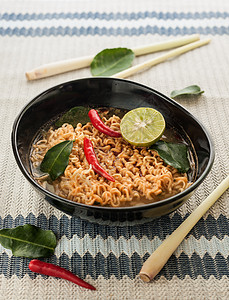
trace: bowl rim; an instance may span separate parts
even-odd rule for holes
[[[46,89],[24,105],[16,117],[13,124],[11,134],[11,144],[16,161],[18,166],[25,177],[35,188],[43,194],[51,198],[69,205],[80,208],[89,209],[93,209],[99,211],[110,211],[125,212],[146,210],[162,206],[164,204],[169,204],[183,198],[194,191],[203,181],[206,177],[210,171],[214,161],[215,156],[215,152],[213,140],[208,131],[202,123],[185,108],[179,103],[158,91],[146,85],[130,80],[117,78],[107,77],[87,77],[79,79],[64,82]],[[125,82],[129,84],[132,84],[141,88],[146,88],[151,92],[160,96],[173,105],[177,107],[192,118],[201,128],[205,134],[209,143],[209,160],[207,165],[204,171],[196,181],[185,190],[173,196],[159,201],[137,206],[115,207],[111,207],[97,206],[76,202],[59,196],[47,190],[37,183],[32,177],[25,167],[21,160],[18,149],[17,144],[17,139],[18,127],[21,120],[26,111],[41,97],[62,86],[72,84],[76,82],[85,81],[89,80],[105,80],[118,81]]]

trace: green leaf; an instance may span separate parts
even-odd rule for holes
[[[187,146],[184,144],[180,144],[170,143],[163,141],[158,141],[149,148],[156,150],[160,156],[164,161],[166,164],[170,165],[175,168],[182,172],[186,172],[190,169],[190,165],[187,154]]]
[[[49,174],[51,179],[53,181],[63,174],[67,166],[69,161],[69,157],[73,146],[73,141],[65,141],[56,145],[48,150],[40,166],[41,171]]]
[[[58,119],[58,120],[55,124],[56,127],[60,127],[65,123],[71,124],[74,127],[76,127],[78,123],[81,123],[83,125],[84,125],[88,122],[90,122],[90,119],[88,115],[90,108],[85,107],[81,106],[76,106],[71,109]]]
[[[17,227],[12,229],[4,229],[0,230],[0,242],[2,246],[6,248],[11,250],[14,256],[19,256],[33,258],[45,257],[49,256],[53,254],[57,243],[55,234],[49,230],[44,230],[29,224],[25,224],[27,225]]]
[[[130,67],[134,58],[134,54],[132,50],[131,49],[123,48],[113,48],[111,49],[106,49],[97,54],[94,58],[91,64],[91,72],[93,76],[111,76],[117,73]]]
[[[204,93],[204,91],[202,91],[198,85],[192,85],[190,86],[189,86],[183,89],[179,90],[173,90],[170,95],[171,98],[174,98],[178,96],[185,95],[198,95]]]

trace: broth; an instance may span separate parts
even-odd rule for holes
[[[62,176],[53,182],[51,182],[48,176],[43,174],[39,168],[39,162],[37,165],[32,162],[32,158],[34,154],[34,146],[42,139],[47,137],[50,127],[53,127],[52,131],[58,130],[55,126],[56,121],[62,116],[59,116],[46,124],[37,135],[34,140],[30,155],[31,159],[30,164],[31,168],[31,172],[35,179],[44,187],[53,193],[70,200],[87,204],[109,206],[131,206],[142,205],[165,199],[177,193],[176,190],[170,193],[163,191],[157,195],[152,193],[152,189],[157,185],[152,181],[151,194],[149,190],[145,195],[140,190],[141,183],[143,186],[142,190],[146,189],[143,183],[148,186],[150,191],[150,182],[152,174],[148,173],[144,174],[142,166],[136,167],[131,166],[135,171],[139,170],[139,175],[135,179],[129,179],[128,176],[114,173],[115,178],[117,182],[112,187],[112,183],[107,183],[105,179],[97,174],[94,174],[82,157],[79,166],[82,167],[82,174],[88,174],[88,178],[85,177],[85,182],[91,183],[91,190],[99,190],[92,195],[93,201],[86,199],[84,203],[82,192],[78,186],[74,186],[75,192],[71,190],[69,194],[59,191],[61,186],[64,186],[63,190],[67,189],[67,185],[62,185],[61,180],[65,180],[69,183],[73,179],[73,174]],[[167,142],[177,143],[181,143],[186,145],[188,149],[188,156],[190,168],[186,175],[181,175],[188,178],[185,189],[195,180],[196,174],[196,165],[197,161],[194,147],[186,133],[181,129],[178,130],[166,123],[166,128],[161,139]],[[99,108],[97,110],[101,117],[106,117],[108,126],[114,126],[116,121],[109,123],[113,115],[122,118],[127,111],[115,108]],[[132,153],[136,154],[140,160],[147,161],[149,155],[148,150],[131,146],[126,146],[127,142],[123,143],[120,142],[120,149],[126,149]],[[120,161],[123,161],[122,152],[116,154],[114,159],[112,155],[114,168],[119,169],[121,174],[124,172],[125,166],[130,165],[129,160],[133,159],[133,155],[126,160],[122,167]],[[95,153],[100,156],[100,161],[102,165],[108,168],[108,172],[113,172],[112,166],[110,166],[107,158],[110,154],[106,151],[102,157],[98,146]],[[113,188],[117,194],[117,199],[120,191],[120,197],[122,197],[123,201],[116,199],[110,204],[104,194],[108,195]],[[175,171],[173,168],[168,167],[168,171],[175,174],[173,180],[176,181],[180,173]],[[73,171],[77,174],[76,178],[81,186],[85,184],[77,173],[77,169]],[[161,159],[157,156],[154,161],[161,167]],[[124,197],[128,198],[132,192],[132,199],[127,201]],[[111,138],[107,138],[112,145],[115,145]],[[82,154],[81,150],[72,149],[76,152]],[[85,193],[89,194],[90,192],[85,187]],[[91,133],[94,129],[89,126]],[[104,200],[101,204],[100,198]],[[146,181],[145,176],[149,177]],[[82,142],[79,138],[79,144]],[[80,130],[84,127],[79,127]],[[163,168],[166,167],[164,163]],[[134,178],[135,174],[131,176]],[[77,189],[79,192],[77,196]]]

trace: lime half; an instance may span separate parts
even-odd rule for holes
[[[145,107],[141,107],[132,110],[125,114],[121,121],[120,126],[121,133],[124,139],[133,145],[141,147],[147,147],[159,140],[163,133],[165,129],[165,121],[163,115],[158,111],[152,108]]]

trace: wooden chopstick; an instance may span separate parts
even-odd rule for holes
[[[207,44],[210,42],[210,39],[206,39],[198,41],[177,48],[166,53],[151,59],[142,63],[129,68],[116,74],[112,75],[112,77],[117,78],[125,78],[130,76],[143,70],[165,61],[169,59],[170,58],[177,56],[189,51]]]
[[[153,253],[144,263],[140,272],[140,277],[143,281],[148,282],[156,276],[166,263],[170,257],[185,237],[188,233],[199,220],[216,201],[229,187],[229,174],[210,195],[200,204],[182,224],[167,238],[165,240]]]
[[[94,57],[93,55],[89,55],[91,56],[86,56],[72,59],[55,62],[43,65],[32,70],[26,72],[26,76],[28,80],[33,80],[47,77],[74,70],[90,66],[91,63]],[[132,49],[132,50],[136,56],[144,55],[150,53],[169,49],[177,47],[191,43],[200,39],[199,34],[192,34],[194,35],[186,36],[167,41],[164,41],[147,45],[137,47]]]

